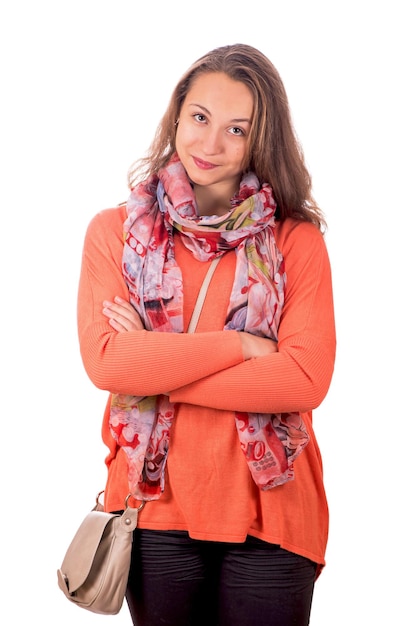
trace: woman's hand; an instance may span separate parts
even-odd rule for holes
[[[143,330],[144,328],[142,321],[134,307],[127,301],[119,297],[115,297],[113,302],[107,300],[103,302],[103,314],[108,318],[110,326],[119,332],[139,330]]]
[[[266,338],[257,336],[247,332],[240,332],[239,335],[240,336],[244,359],[247,360],[251,358],[263,356],[277,352],[278,350],[276,341]]]

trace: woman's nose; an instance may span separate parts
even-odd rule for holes
[[[204,138],[203,145],[203,149],[206,155],[221,153],[222,149],[222,134],[221,130],[213,127],[208,128]]]

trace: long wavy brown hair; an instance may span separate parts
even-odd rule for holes
[[[294,130],[286,91],[277,69],[265,55],[255,48],[245,44],[235,44],[216,48],[198,59],[181,78],[173,92],[167,109],[160,123],[146,156],[135,162],[129,171],[128,180],[131,189],[146,176],[157,173],[170,159],[175,150],[176,124],[181,108],[194,80],[203,73],[223,72],[234,80],[241,81],[251,90],[254,100],[253,117],[247,145],[247,151],[243,167],[244,171],[252,170],[261,182],[266,182],[271,185],[277,203],[276,218],[281,219],[288,217],[313,223],[323,232],[327,226],[322,212],[312,196],[312,180],[305,163],[303,150]]]

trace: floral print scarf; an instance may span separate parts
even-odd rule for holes
[[[238,193],[231,201],[231,209],[225,215],[199,216],[193,188],[176,153],[163,169],[134,188],[128,200],[122,270],[129,290],[131,304],[137,309],[147,331],[185,333],[183,319],[183,287],[181,271],[175,260],[174,231],[178,233],[193,256],[200,261],[208,261],[234,248],[236,255],[236,270],[224,330],[239,330],[276,340],[284,298],[285,276],[283,258],[277,247],[273,234],[275,205],[270,185],[260,183],[252,172],[243,176]],[[175,417],[175,409],[166,395],[143,397],[114,394],[111,401],[110,428],[113,437],[127,455],[129,491],[137,500],[157,500],[163,492],[171,426]],[[293,462],[310,439],[299,413],[266,414],[241,412],[236,414],[237,434],[253,480],[263,491],[282,484],[294,477]]]

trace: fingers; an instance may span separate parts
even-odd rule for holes
[[[247,360],[251,358],[260,357],[277,352],[277,342],[269,339],[253,335],[247,332],[240,332],[239,334],[241,341],[244,359]]]
[[[108,300],[104,300],[102,312],[108,318],[110,326],[119,332],[138,330],[143,330],[144,326],[137,312],[129,302],[119,297],[116,297],[113,302]]]

